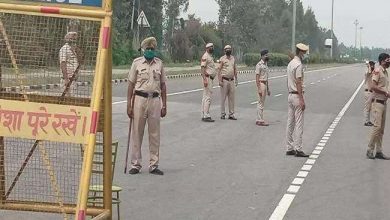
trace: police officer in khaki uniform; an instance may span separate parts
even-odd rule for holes
[[[373,61],[369,61],[367,65],[367,70],[365,75],[364,98],[364,118],[365,120],[364,125],[367,126],[373,126],[372,122],[371,121],[371,117],[370,111],[371,113],[372,99],[372,94],[371,85],[372,77],[372,73],[375,68],[375,62]]]
[[[214,51],[214,46],[212,43],[208,43],[207,45],[206,43],[206,51],[202,57],[201,60],[201,71],[203,82],[203,86],[204,86],[203,90],[202,107],[202,121],[207,122],[213,122],[216,121],[212,119],[210,113],[210,109],[212,90],[212,85],[213,81],[216,76],[216,72],[215,65],[212,55]]]
[[[218,76],[221,94],[221,119],[226,119],[225,105],[226,97],[228,97],[228,101],[229,113],[228,119],[233,120],[237,120],[234,114],[235,100],[235,87],[238,85],[236,64],[234,56],[232,56],[232,48],[229,44],[224,47],[225,55],[220,58],[220,64],[218,70]]]
[[[80,49],[77,45],[77,40],[78,36],[77,32],[69,32],[64,36],[65,44],[61,48],[59,52],[59,57],[60,67],[62,74],[60,82],[61,87],[64,92],[65,89],[69,91],[66,95],[70,95],[76,92],[76,82],[78,78],[80,70],[81,65],[83,61],[83,55]]]
[[[390,55],[385,53],[381,53],[378,58],[379,66],[374,71],[372,77],[372,83],[371,88],[373,92],[373,101],[372,105],[373,123],[374,125],[372,129],[371,135],[368,146],[368,149],[366,154],[369,159],[379,159],[390,160],[390,158],[384,155],[382,151],[382,142],[383,138],[386,119],[387,100],[390,96],[389,89],[389,79],[387,69],[390,65]],[[375,149],[376,151],[375,157],[374,154]]]
[[[269,58],[268,53],[270,52],[266,49],[265,49],[260,52],[261,56],[261,60],[259,62],[256,66],[256,71],[255,69],[256,76],[256,80],[257,90],[259,97],[257,108],[257,114],[256,125],[261,126],[266,126],[270,125],[264,120],[264,107],[266,96],[271,94],[269,88],[268,77],[269,73],[268,64]]]
[[[287,148],[286,155],[294,155],[297,157],[308,157],[309,155],[305,154],[302,150],[302,138],[303,134],[304,114],[305,107],[304,94],[304,74],[302,61],[306,58],[306,54],[309,49],[307,45],[300,43],[296,45],[296,56],[292,59],[288,65],[287,70],[288,94],[288,109],[287,132]]]
[[[166,116],[167,110],[166,85],[166,76],[164,70],[162,61],[156,57],[155,50],[157,46],[157,42],[154,36],[146,39],[140,44],[144,55],[134,60],[128,76],[129,81],[127,105],[127,113],[129,117],[133,119],[133,124],[131,138],[131,165],[130,174],[136,174],[140,172],[141,166],[141,147],[144,134],[145,124],[148,124],[150,158],[149,163],[149,173],[163,176],[162,170],[158,169],[159,161],[160,135],[160,118]]]

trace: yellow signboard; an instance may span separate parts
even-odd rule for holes
[[[80,143],[85,143],[85,137],[90,133],[91,123],[91,110],[89,107],[71,106],[39,103],[4,100],[0,99],[0,136],[25,138],[29,139],[55,141],[59,142]]]

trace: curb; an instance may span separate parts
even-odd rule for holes
[[[41,85],[35,85],[27,86],[23,86],[23,89],[28,90],[39,90],[50,89],[59,88],[62,86],[59,84],[43,84]],[[7,87],[1,88],[1,91],[10,92],[20,92],[21,88],[20,86],[13,86],[11,87]],[[90,82],[77,82],[77,86],[85,86],[93,84]]]
[[[62,86],[59,84],[41,84],[43,85],[38,85],[24,86],[23,88],[26,90],[39,90],[50,89],[59,88]],[[187,73],[189,74],[184,74],[168,75],[167,78],[170,79],[176,79],[194,77],[201,76],[201,73]],[[10,92],[20,92],[21,88],[20,86],[14,86],[10,87],[7,87],[1,88],[1,91]],[[123,79],[115,79],[111,82],[117,84],[121,83],[128,82],[128,81],[127,77]],[[92,82],[77,82],[77,86],[85,86],[92,85]],[[254,73],[254,70],[246,70],[242,71],[238,71],[238,74],[249,74]],[[270,72],[286,72],[286,70],[284,69],[270,69]]]

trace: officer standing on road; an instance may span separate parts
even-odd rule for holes
[[[288,94],[288,108],[287,131],[287,148],[286,155],[294,155],[297,157],[308,157],[309,155],[305,154],[302,150],[302,138],[303,134],[304,114],[305,109],[304,92],[304,74],[302,61],[308,56],[306,54],[309,49],[307,45],[300,43],[296,45],[296,56],[292,59],[288,65],[287,70]]]
[[[127,105],[127,113],[129,117],[133,119],[133,124],[131,138],[131,168],[128,174],[135,174],[140,173],[142,156],[141,155],[141,147],[144,134],[145,124],[148,123],[149,143],[150,156],[149,167],[149,172],[152,174],[161,175],[165,174],[158,168],[159,162],[160,134],[160,118],[166,116],[167,111],[166,78],[162,61],[156,57],[155,49],[157,48],[157,40],[153,37],[149,37],[142,41],[141,46],[144,56],[134,60],[128,76],[129,81]]]
[[[268,55],[269,51],[265,49],[260,52],[261,56],[261,60],[259,62],[256,66],[256,80],[257,90],[259,97],[258,103],[257,106],[257,116],[256,125],[261,126],[266,126],[270,125],[264,120],[264,107],[266,96],[271,94],[269,88],[268,78],[269,72],[268,65],[269,57]]]
[[[390,158],[384,155],[382,151],[382,143],[385,125],[386,119],[387,100],[390,96],[389,89],[389,81],[387,69],[390,65],[390,55],[385,53],[380,54],[378,59],[379,63],[379,67],[374,70],[372,76],[372,83],[371,88],[373,92],[372,115],[373,113],[373,124],[374,124],[368,146],[368,149],[366,154],[369,159],[379,159],[390,160]],[[373,154],[376,149],[376,155]]]
[[[373,61],[369,61],[367,65],[367,71],[365,75],[365,80],[364,99],[364,117],[365,121],[364,125],[367,126],[373,126],[372,122],[371,121],[371,117],[370,111],[371,113],[372,99],[372,92],[371,88],[372,74],[375,68],[375,62]]]
[[[84,58],[80,48],[77,45],[77,40],[78,36],[77,32],[69,32],[64,36],[65,44],[61,48],[59,52],[59,57],[60,67],[62,74],[60,82],[61,88],[65,91],[66,95],[70,95],[76,92],[76,82],[79,76],[80,68]]]
[[[212,55],[214,51],[214,46],[212,43],[208,43],[207,45],[206,43],[206,51],[202,57],[201,60],[201,71],[203,82],[203,86],[204,86],[203,90],[202,107],[202,121],[207,122],[212,122],[216,121],[212,119],[210,113],[210,109],[212,90],[212,82],[216,76],[215,64]]]
[[[234,56],[231,55],[232,51],[232,47],[229,45],[224,46],[225,55],[220,58],[220,63],[218,71],[218,76],[221,94],[221,119],[226,119],[225,105],[226,97],[228,97],[229,115],[228,119],[233,120],[237,120],[234,114],[235,100],[235,88],[238,84],[236,64]]]

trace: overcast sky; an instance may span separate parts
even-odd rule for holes
[[[355,27],[354,23],[355,19],[358,19],[359,25],[363,27],[362,36],[362,46],[390,48],[390,0],[335,0],[334,31],[339,40],[349,46],[355,44]],[[218,5],[215,0],[190,0],[190,4],[189,13],[194,13],[204,21],[218,21]],[[310,6],[314,11],[320,26],[330,28],[331,20],[331,6],[332,0],[302,0],[305,8]],[[360,31],[358,31],[358,46],[360,43]]]

